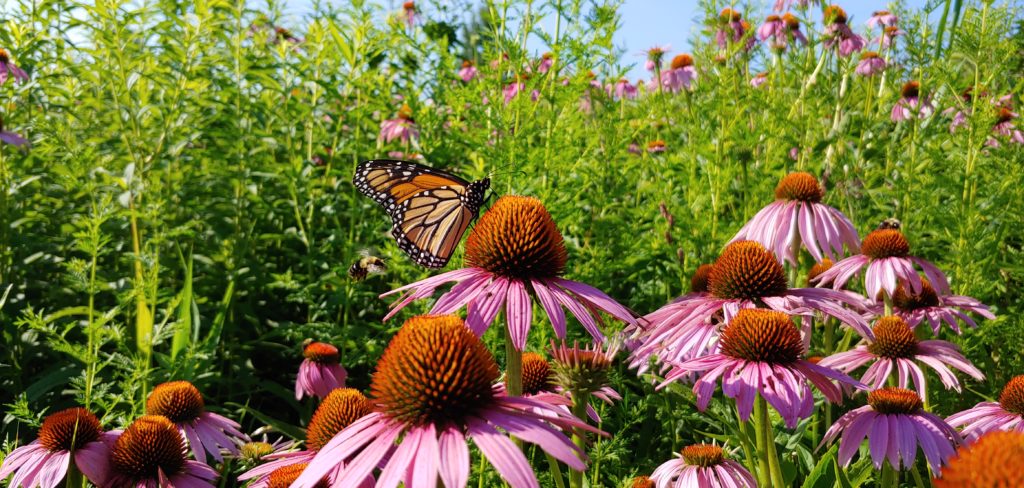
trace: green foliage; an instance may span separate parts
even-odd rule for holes
[[[101,414],[107,426],[122,426],[142,412],[149,388],[169,379],[189,379],[203,391],[209,407],[238,419],[251,431],[264,424],[296,437],[312,412],[291,393],[306,338],[337,344],[352,387],[367,388],[374,365],[404,316],[429,309],[426,303],[387,323],[382,293],[430,274],[412,264],[390,240],[388,217],[349,183],[358,161],[400,152],[473,179],[491,175],[495,192],[540,197],[564,234],[570,254],[567,277],[596,286],[640,313],[650,312],[688,290],[690,273],[712,259],[743,224],[773,197],[773,187],[788,170],[812,171],[827,183],[826,202],[848,214],[862,235],[890,216],[900,219],[916,253],[946,270],[956,293],[977,297],[999,316],[960,336],[948,335],[989,378],[934,406],[944,415],[996,396],[1004,381],[1024,371],[1024,310],[1024,188],[1019,181],[1024,147],[992,132],[997,115],[989,98],[1020,97],[1022,82],[1020,12],[1007,6],[957,1],[941,36],[923,12],[898,11],[904,31],[886,74],[868,78],[852,74],[856,61],[809,48],[720,52],[710,31],[693,39],[698,79],[689,93],[642,89],[638,100],[619,100],[589,83],[613,84],[641,59],[624,54],[611,42],[620,22],[614,1],[487,2],[425,9],[423,25],[409,30],[396,13],[363,1],[322,6],[284,33],[278,5],[210,0],[193,2],[100,0],[89,4],[18,1],[0,8],[0,43],[31,76],[29,83],[0,85],[2,125],[31,139],[28,151],[0,144],[0,322],[0,402],[6,406],[3,439],[25,443],[46,412],[79,404]],[[591,446],[591,486],[622,486],[634,475],[647,474],[686,444],[719,436],[740,460],[738,423],[729,403],[715,401],[707,413],[697,413],[690,389],[674,386],[656,392],[649,379],[623,367],[613,377],[624,400],[599,409],[610,437]],[[871,470],[839,470],[832,451],[815,453],[808,423],[778,436],[788,474],[806,486],[858,485]],[[926,119],[894,123],[888,115],[907,80],[918,80],[936,112]],[[404,102],[410,106],[421,135],[417,141],[384,143],[379,137],[381,120],[392,118]],[[387,261],[388,273],[358,283],[345,272],[367,247]],[[541,350],[553,336],[549,326],[534,324],[530,349]],[[464,58],[473,60],[482,75],[466,84],[455,73]],[[534,43],[553,53],[554,67],[541,75]],[[516,78],[525,82],[523,93],[504,104],[503,90]],[[967,123],[951,133],[949,108],[967,113]],[[643,151],[655,139],[666,142],[665,153]],[[754,89],[751,75],[766,70],[768,82]],[[971,86],[984,87],[985,96],[960,97]],[[803,25],[816,47],[821,27]],[[531,454],[538,471],[547,470],[543,453]],[[498,334],[484,336],[493,351],[500,351]],[[717,15],[717,2],[705,2],[710,19]],[[578,324],[570,325],[572,338],[585,336]],[[474,474],[496,484],[496,473]]]

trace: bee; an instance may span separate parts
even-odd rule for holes
[[[355,281],[361,281],[371,274],[380,274],[386,272],[386,265],[383,259],[371,254],[369,250],[362,250],[360,253],[360,258],[348,268],[348,273],[351,279]]]
[[[886,229],[899,230],[901,227],[901,221],[895,218],[889,218],[884,220],[878,225],[877,229],[880,230]]]

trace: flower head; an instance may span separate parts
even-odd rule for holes
[[[920,92],[920,84],[916,81],[909,81],[903,85],[901,92],[901,97],[893,107],[891,114],[891,119],[896,122],[918,118],[925,118],[931,114],[934,110],[933,106],[927,98],[922,99]]]
[[[954,456],[949,459],[947,464],[933,481],[934,488],[992,488],[1024,486],[1024,443],[1024,434],[1017,432],[997,432],[986,433],[972,443],[959,448]]]
[[[1024,375],[1019,375],[1008,381],[1001,392],[997,402],[982,402],[971,408],[948,417],[946,422],[955,427],[963,427],[962,434],[967,440],[973,440],[990,431],[1007,431],[1024,432]]]
[[[606,348],[599,344],[581,348],[575,343],[570,349],[564,342],[557,347],[552,343],[551,352],[553,361],[552,368],[554,383],[567,391],[576,391],[586,395],[608,387],[608,372],[618,351],[619,345],[616,340],[610,347]]]
[[[901,388],[906,388],[912,378],[916,390],[925,396],[927,383],[920,364],[927,365],[937,373],[946,388],[960,391],[960,384],[950,367],[965,373],[977,380],[984,380],[984,375],[964,357],[956,345],[943,340],[918,340],[914,331],[903,319],[897,316],[887,316],[878,320],[872,330],[872,336],[865,338],[866,343],[848,351],[837,353],[822,360],[819,364],[847,373],[870,364],[860,381],[874,388],[879,388],[886,384],[892,374],[898,373],[897,385]]]
[[[923,285],[920,277],[915,269],[915,265],[923,271],[928,280],[939,293],[950,294],[948,282],[944,274],[935,265],[924,259],[911,255],[909,242],[900,230],[887,228],[873,230],[861,242],[860,254],[848,257],[836,263],[828,270],[817,277],[815,281],[820,286],[830,284],[837,289],[842,288],[855,275],[866,267],[865,278],[865,288],[869,297],[878,297],[880,292],[884,290],[889,297],[893,296],[899,284],[908,285],[913,293],[919,293]]]
[[[654,480],[647,476],[635,476],[630,482],[630,488],[655,488],[656,486]]]
[[[174,423],[186,440],[197,460],[203,463],[207,463],[207,453],[218,462],[224,460],[221,451],[225,450],[235,455],[238,453],[237,441],[245,442],[250,439],[239,430],[239,424],[218,414],[206,411],[202,395],[194,385],[187,381],[172,381],[155,386],[146,401],[146,414],[152,416],[162,416]]]
[[[865,51],[861,53],[860,61],[854,71],[859,75],[864,76],[872,76],[882,72],[886,67],[886,63],[884,59],[880,57],[878,53],[874,51]]]
[[[866,436],[871,457],[875,467],[879,469],[886,460],[895,469],[908,469],[913,466],[919,445],[933,471],[937,471],[947,460],[961,441],[959,434],[939,417],[923,410],[921,397],[913,391],[900,388],[883,388],[869,392],[868,405],[852,410],[841,417],[829,428],[822,440],[822,445],[829,443],[841,434],[837,460],[846,467]]]
[[[837,47],[840,55],[844,57],[849,57],[852,53],[863,49],[866,43],[863,37],[854,33],[847,24],[847,16],[845,11],[841,8],[835,5],[830,5],[825,7],[823,13],[826,26],[824,34],[825,38],[824,45],[827,48]]]
[[[309,488],[337,467],[340,459],[352,458],[349,465],[334,482],[335,486],[348,486],[364,478],[380,464],[379,486],[392,486],[402,479],[410,486],[434,486],[439,476],[447,487],[464,487],[468,479],[470,463],[467,438],[472,440],[505,480],[513,487],[537,486],[536,479],[520,449],[496,429],[500,428],[518,438],[535,444],[574,469],[584,470],[583,455],[555,426],[565,429],[578,428],[593,429],[555,406],[527,398],[505,396],[503,387],[494,384],[500,373],[496,362],[484,345],[456,316],[419,316],[409,319],[392,339],[378,363],[371,385],[371,391],[377,410],[346,428],[324,445],[293,486],[300,488]]]
[[[883,28],[881,41],[881,45],[886,48],[890,47],[895,41],[896,37],[905,35],[906,33],[902,30],[895,26],[888,26]]]
[[[719,446],[708,444],[697,444],[684,447],[677,458],[666,462],[661,465],[652,473],[651,478],[659,487],[680,486],[696,486],[716,488],[725,487],[748,488],[756,488],[757,485],[753,477],[740,463],[726,458],[723,449]]]
[[[397,113],[396,118],[382,121],[381,126],[380,137],[386,142],[391,142],[398,139],[401,143],[406,144],[413,140],[418,139],[419,135],[419,130],[412,116],[412,110],[407,104],[403,104]]]
[[[28,144],[28,140],[18,134],[13,132],[5,131],[2,117],[0,117],[0,141],[13,145],[16,147],[21,147]]]
[[[301,363],[295,386],[296,399],[300,400],[307,395],[323,398],[336,388],[344,388],[347,372],[339,363],[340,354],[337,348],[333,345],[321,342],[311,342],[304,346],[303,353],[304,359]]]
[[[203,463],[186,459],[187,448],[179,428],[167,418],[160,415],[144,415],[136,420],[118,436],[112,447],[109,458],[109,482],[105,486],[132,487],[142,488],[170,484],[176,486],[213,487],[213,482],[218,476],[216,471]]]
[[[662,46],[653,46],[646,51],[646,57],[645,68],[649,71],[655,71],[655,69],[661,66],[664,55],[672,48],[668,45]]]
[[[478,74],[478,69],[474,65],[472,61],[468,60],[464,60],[461,67],[457,73],[460,79],[464,82],[468,82],[474,79]]]
[[[816,177],[807,172],[796,172],[788,174],[780,180],[775,190],[775,201],[763,207],[730,241],[753,240],[772,250],[777,258],[796,265],[798,248],[793,244],[800,243],[818,263],[825,257],[835,260],[844,256],[844,247],[853,253],[861,249],[857,233],[851,221],[837,209],[821,203],[825,193],[823,188]]]
[[[904,319],[911,327],[915,327],[923,321],[927,320],[934,334],[938,335],[943,323],[947,324],[953,331],[959,334],[961,330],[958,321],[962,320],[969,327],[977,327],[976,323],[967,313],[972,312],[990,320],[995,318],[988,306],[971,297],[958,295],[938,294],[927,278],[921,277],[921,290],[916,293],[908,290],[906,285],[901,283],[897,287],[892,297],[893,313]],[[879,313],[884,308],[883,304],[877,303],[874,312]]]
[[[652,154],[665,152],[667,147],[665,141],[658,139],[660,140],[653,140],[647,143],[647,152]]]
[[[35,441],[15,449],[6,456],[0,466],[0,481],[13,474],[8,487],[28,487],[55,488],[61,484],[72,462],[93,484],[102,485],[107,478],[106,459],[116,433],[105,433],[99,420],[87,409],[76,407],[52,413],[45,418]]]
[[[388,319],[414,300],[429,297],[443,284],[453,281],[458,283],[439,298],[431,310],[431,314],[449,314],[465,306],[468,310],[466,324],[480,336],[489,327],[501,309],[505,309],[508,329],[514,344],[520,350],[524,348],[532,319],[531,295],[537,299],[554,327],[557,337],[564,339],[566,332],[565,306],[597,341],[604,338],[597,325],[596,311],[601,310],[631,325],[636,322],[629,311],[602,292],[588,285],[560,278],[567,265],[567,255],[562,236],[550,214],[538,199],[519,196],[502,196],[476,223],[466,241],[465,268],[441,274],[391,291],[381,296],[409,291],[385,318]]]
[[[882,10],[880,11],[875,11],[867,22],[867,26],[872,29],[878,26],[887,27],[895,27],[898,21],[896,16],[887,10]]]
[[[16,82],[26,82],[29,78],[26,72],[12,62],[11,63],[10,54],[5,50],[0,47],[0,84],[3,84],[9,77],[13,78]]]
[[[405,21],[407,28],[411,29],[414,28],[420,19],[418,10],[414,1],[407,1],[403,3],[400,17]]]
[[[781,415],[788,427],[795,427],[798,420],[810,416],[815,405],[811,384],[820,390],[829,401],[836,403],[842,401],[842,391],[832,381],[859,388],[864,386],[844,374],[802,359],[806,350],[799,330],[786,313],[762,309],[741,309],[721,333],[720,352],[674,364],[661,387],[691,372],[703,373],[694,386],[698,409],[703,411],[709,403],[718,380],[722,380],[722,391],[725,396],[735,399],[740,416],[745,421],[751,415],[755,398],[760,394]]]
[[[664,91],[671,93],[679,92],[684,89],[689,90],[694,80],[696,80],[698,75],[693,63],[693,58],[688,54],[681,54],[674,57],[671,62],[669,68],[661,72],[658,79],[652,80],[650,88],[653,89],[657,88],[659,83]]]

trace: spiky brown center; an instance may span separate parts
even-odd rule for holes
[[[809,284],[817,277],[826,271],[828,271],[834,264],[832,260],[827,258],[823,258],[821,262],[814,264],[811,268],[808,273],[807,280]]]
[[[397,113],[397,117],[402,120],[413,121],[413,112],[411,108],[408,104],[403,104]]]
[[[551,353],[552,359],[551,363],[553,382],[564,389],[576,391],[588,394],[599,390],[608,385],[608,372],[611,367],[614,354],[611,350],[605,351],[601,344],[595,344],[589,347],[582,347],[575,343],[570,347],[564,343],[560,346],[552,348]]]
[[[863,59],[870,59],[879,58],[879,54],[877,52],[873,51],[865,51],[861,53],[860,58]]]
[[[522,385],[523,393],[531,395],[552,390],[554,386],[552,379],[552,373],[550,365],[546,359],[540,354],[531,352],[523,353],[522,360]]]
[[[725,328],[721,337],[721,350],[723,354],[736,359],[773,364],[788,364],[798,361],[803,355],[803,344],[798,330],[795,325],[785,313],[761,309],[741,309]]]
[[[451,424],[462,425],[467,416],[490,406],[494,399],[492,385],[499,376],[499,369],[493,357],[480,340],[456,315],[412,317],[393,338],[379,361],[371,385],[372,396],[387,415],[398,420],[418,425],[431,424]]]
[[[893,229],[878,229],[869,233],[862,242],[861,249],[861,253],[873,259],[880,259],[890,257],[904,257],[909,255],[910,251],[910,247],[909,242],[903,234],[899,230]]]
[[[782,17],[783,22],[784,22],[789,30],[795,30],[799,29],[800,23],[798,19],[792,14],[787,12]]]
[[[519,196],[503,196],[479,219],[466,241],[465,261],[468,266],[482,268],[500,276],[519,279],[553,278],[561,275],[564,271],[567,259],[567,254],[563,239],[548,211],[540,201],[534,198]]]
[[[39,443],[51,452],[60,451],[72,451],[80,448],[90,442],[98,440],[102,431],[102,426],[94,414],[84,408],[76,407],[59,411],[49,415],[44,420],[38,434]]]
[[[683,458],[687,465],[706,467],[710,467],[720,464],[724,459],[724,454],[722,448],[718,446],[706,444],[697,444],[684,447],[681,452]]]
[[[170,381],[156,386],[146,400],[146,413],[150,415],[161,415],[176,423],[191,421],[199,417],[204,411],[204,402],[201,394],[197,388],[188,381]]]
[[[873,327],[874,341],[868,345],[868,350],[877,356],[894,359],[905,358],[911,358],[916,355],[919,341],[916,337],[912,328],[901,318],[897,316],[887,316],[879,319]]]
[[[373,408],[369,399],[357,390],[350,388],[338,388],[331,391],[318,407],[308,425],[306,432],[306,448],[311,451],[318,451],[339,432],[357,420],[370,413]]]
[[[267,488],[289,488],[295,480],[297,480],[309,463],[297,463],[281,467],[271,472],[268,477]],[[314,488],[327,488],[329,485],[327,481],[323,479],[314,484]]]
[[[733,9],[729,8],[724,8],[720,14],[720,18],[722,21],[729,22],[729,21],[736,22],[740,21],[741,17],[741,13]]]
[[[270,443],[257,441],[256,441],[243,444],[240,449],[241,455],[244,458],[251,461],[257,461],[270,454],[273,452],[273,447]]]
[[[847,23],[847,14],[843,9],[835,5],[830,5],[825,7],[824,12],[824,18],[827,23]]]
[[[655,488],[656,486],[655,482],[651,478],[647,476],[637,476],[632,479],[630,486],[630,488]]]
[[[898,27],[894,26],[886,26],[883,31],[886,35],[890,37],[894,37],[895,35],[899,34],[899,30]]]
[[[901,90],[901,94],[903,98],[907,98],[918,97],[920,93],[920,84],[916,81],[909,81],[903,85]]]
[[[1004,387],[999,398],[999,402],[1004,410],[1024,416],[1024,375],[1020,375],[1011,379]]]
[[[110,452],[111,466],[120,474],[132,480],[157,480],[159,470],[169,477],[179,473],[184,469],[186,461],[186,448],[184,440],[178,429],[168,418],[157,415],[144,415],[136,420],[119,436]]]
[[[462,65],[463,68],[468,68],[474,66],[474,64],[472,61],[468,60],[463,60]]]
[[[725,248],[708,276],[709,288],[714,296],[725,299],[754,299],[769,296],[779,296],[787,291],[787,282],[783,268],[772,254],[759,243],[752,241],[736,241]]]
[[[1014,119],[1015,115],[1009,108],[1005,107],[1000,107],[998,111],[997,120],[997,124],[1008,122]]]
[[[10,61],[9,53],[5,50],[4,49],[0,49],[0,64],[8,64]]]
[[[713,264],[702,264],[697,269],[691,278],[691,287],[690,291],[694,293],[705,293],[710,290],[709,281],[710,275],[713,269]]]
[[[888,387],[875,390],[869,393],[868,398],[868,403],[874,411],[884,414],[913,414],[919,411],[922,407],[923,403],[919,395],[915,392],[911,390],[900,388]]]
[[[680,69],[688,66],[692,66],[694,63],[693,57],[688,54],[679,54],[672,59],[671,66],[672,69]]]
[[[933,487],[938,488],[999,488],[1024,486],[1024,434],[1014,431],[990,431],[977,439],[974,443],[961,447],[942,469],[939,477],[933,480]]]
[[[305,358],[317,363],[324,364],[338,364],[340,359],[339,350],[333,345],[321,342],[312,342],[304,347],[303,354]]]
[[[403,9],[407,11],[415,11],[416,9],[415,2],[411,1],[407,1],[403,3]]]
[[[648,143],[647,146],[648,151],[652,151],[663,150],[666,148],[666,143],[662,140],[653,140]]]
[[[805,172],[796,172],[788,174],[780,180],[775,190],[776,199],[811,202],[820,202],[824,195],[824,191],[821,186],[816,177],[809,173]]]
[[[768,15],[766,18],[766,22],[780,22],[782,18],[778,15],[772,14],[773,15]]]
[[[904,311],[911,311],[923,308],[935,307],[940,304],[937,293],[927,279],[921,277],[921,289],[919,293],[915,294],[902,283],[898,285],[893,295],[893,305],[897,308]]]
[[[873,12],[873,16],[879,16],[890,15],[890,12],[887,10],[881,10]]]

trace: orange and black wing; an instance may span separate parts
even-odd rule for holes
[[[476,217],[490,182],[486,179],[471,183],[449,173],[411,162],[394,160],[369,160],[358,165],[353,182],[360,192],[372,198],[388,212],[393,222],[392,234],[400,248],[421,265],[434,268],[442,267],[447,263],[472,220]]]

